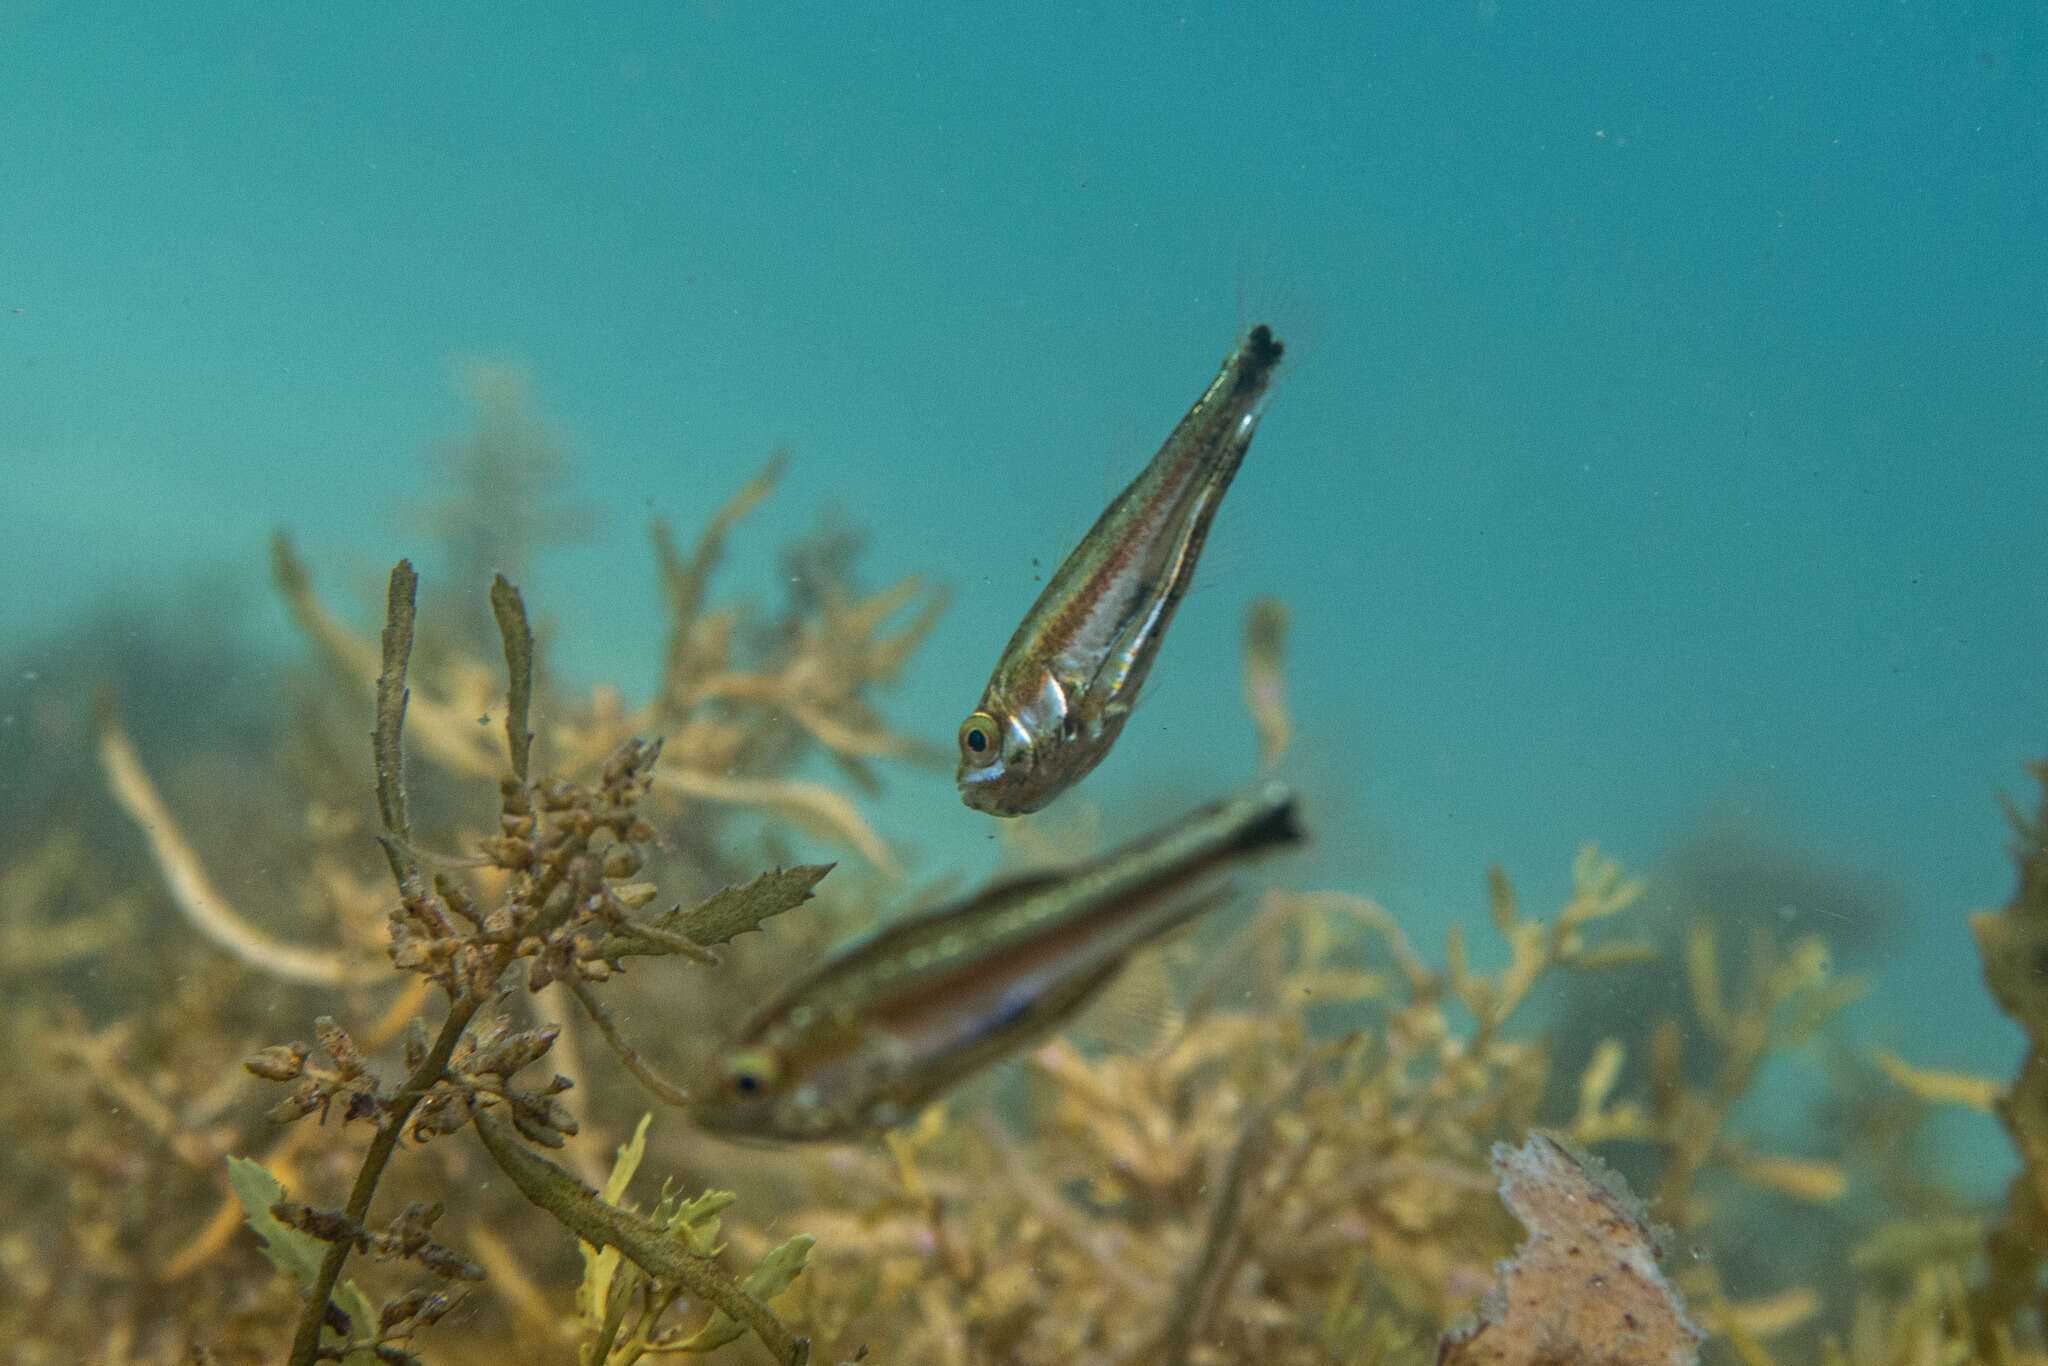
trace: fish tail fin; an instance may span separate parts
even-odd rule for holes
[[[1245,823],[1237,832],[1232,844],[1232,853],[1249,855],[1271,848],[1297,845],[1306,842],[1306,833],[1299,821],[1298,799],[1284,784],[1273,782],[1260,787],[1252,799],[1265,808],[1257,817]]]
[[[1277,365],[1284,353],[1285,347],[1273,334],[1269,325],[1262,323],[1252,327],[1248,333],[1245,345],[1245,360],[1247,369],[1262,373]]]
[[[1226,362],[1227,371],[1234,371],[1228,380],[1226,392],[1234,396],[1248,396],[1248,401],[1255,405],[1251,410],[1254,415],[1286,348],[1274,335],[1269,325],[1261,323],[1251,328],[1237,345]],[[1244,438],[1248,444],[1249,432]]]

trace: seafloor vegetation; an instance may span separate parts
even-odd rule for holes
[[[654,528],[669,646],[650,696],[553,686],[516,587],[480,573],[420,600],[409,564],[387,581],[382,634],[356,629],[285,536],[274,542],[272,581],[313,649],[285,696],[243,681],[221,648],[136,611],[43,651],[68,679],[97,672],[107,691],[9,688],[0,738],[0,1338],[7,1362],[630,1362],[649,1356],[922,1363],[1662,1362],[1707,1359],[1895,1363],[2044,1361],[2040,1267],[2048,1241],[2048,814],[2013,818],[2019,886],[2009,906],[1971,918],[1990,990],[2030,1040],[2012,1083],[1930,1071],[1858,1044],[1839,1015],[1863,990],[1816,937],[1789,938],[1690,895],[1656,895],[1592,847],[1576,852],[1566,904],[1527,908],[1504,870],[1488,871],[1475,944],[1412,942],[1401,914],[1353,890],[1245,892],[1254,907],[1145,956],[1077,1027],[876,1142],[794,1149],[735,1147],[694,1130],[680,1088],[738,1018],[834,944],[921,897],[863,811],[886,771],[944,783],[944,769],[871,700],[909,666],[943,602],[920,581],[862,588],[854,539],[832,532],[789,548],[781,602],[728,603],[712,591],[725,541],[777,483],[774,462],[711,516],[688,551]],[[431,529],[456,565],[519,566],[540,536],[575,519],[544,505],[552,451],[503,376],[483,388],[477,436],[454,452],[460,486]],[[1980,1208],[1941,1182],[1926,1125],[1934,1106],[1971,1106],[2004,1122],[2019,1160],[2002,1205]],[[1764,1068],[1791,1054],[1821,1091],[1799,1152],[1764,1145],[1745,1100]],[[1264,606],[1247,631],[1247,701],[1268,763],[1288,746],[1278,606]],[[1071,814],[1005,830],[1018,861],[1077,857],[1085,840]],[[836,866],[793,863],[794,834],[844,851]]]

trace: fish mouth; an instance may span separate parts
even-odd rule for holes
[[[691,1107],[690,1118],[699,1130],[727,1142],[751,1148],[780,1148],[790,1141],[771,1114],[763,1107],[726,1105],[711,1100]]]
[[[991,779],[985,772],[961,775],[957,781],[963,802],[969,807],[985,814],[998,815],[1006,814],[1000,807],[1001,795],[993,786]]]
[[[959,784],[963,802],[972,809],[995,817],[1013,817],[1031,813],[1046,805],[1050,797],[1034,790],[1023,773],[1011,773],[1006,781],[998,781],[996,777],[984,774],[964,777]]]
[[[1005,787],[1013,785],[1021,774],[1010,769],[1000,758],[986,766],[972,767],[963,762],[956,773],[956,783],[967,806],[991,814],[1005,814],[992,809],[992,805],[1003,804],[1002,794]]]
[[[1030,814],[1044,808],[1058,793],[1058,788],[1048,792],[1042,785],[1034,785],[1027,774],[1013,770],[1006,781],[999,782],[990,776],[971,776],[963,778],[959,784],[963,802],[972,809],[995,817],[1010,818]]]

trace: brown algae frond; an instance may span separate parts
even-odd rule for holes
[[[482,1270],[406,1227],[372,1236],[367,1220],[383,1174],[404,1137],[418,1145],[474,1127],[485,1151],[527,1199],[591,1246],[617,1248],[647,1279],[650,1294],[687,1292],[750,1328],[785,1366],[801,1366],[808,1348],[710,1256],[677,1244],[668,1228],[618,1208],[533,1148],[559,1148],[580,1126],[560,1097],[573,1083],[566,1077],[515,1085],[515,1078],[546,1057],[560,1033],[556,1026],[516,1030],[505,1015],[488,1015],[507,970],[524,961],[523,989],[535,993],[558,979],[581,989],[612,976],[625,949],[609,961],[595,955],[604,944],[645,938],[658,951],[711,961],[709,951],[674,930],[645,927],[634,909],[648,898],[620,888],[642,869],[641,849],[655,834],[636,809],[648,795],[661,746],[630,739],[612,752],[594,782],[527,780],[532,642],[520,596],[501,578],[492,597],[511,674],[506,712],[510,768],[500,783],[500,834],[483,845],[490,867],[502,874],[503,892],[492,906],[444,875],[425,877],[411,848],[402,745],[417,580],[403,561],[392,571],[378,685],[374,752],[383,839],[401,901],[391,916],[391,962],[436,983],[448,1007],[436,1032],[419,1027],[405,1048],[406,1079],[388,1090],[344,1028],[324,1017],[315,1028],[327,1064],[310,1069],[304,1043],[269,1049],[249,1060],[250,1072],[298,1087],[274,1114],[286,1122],[312,1114],[370,1121],[374,1132],[343,1209],[291,1206],[290,1224],[325,1247],[313,1265],[301,1254],[283,1255],[308,1292],[290,1357],[295,1366],[332,1356],[382,1355],[422,1326],[412,1306],[439,1304],[442,1290],[410,1288],[371,1317],[360,1291],[333,1298],[351,1251],[410,1257],[440,1278],[482,1279]],[[275,1203],[251,1219],[287,1208]]]

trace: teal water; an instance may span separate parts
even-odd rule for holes
[[[828,504],[870,534],[870,575],[931,571],[956,589],[953,610],[891,707],[897,723],[947,745],[1036,584],[1194,398],[1242,325],[1267,320],[1291,346],[1286,374],[1136,724],[1086,788],[1120,833],[1251,772],[1236,653],[1244,604],[1272,592],[1293,606],[1294,755],[1320,843],[1298,882],[1371,891],[1421,927],[1483,917],[1483,865],[1497,859],[1544,905],[1586,838],[1651,871],[1716,838],[1817,863],[1857,895],[1776,905],[1786,925],[1859,939],[1878,986],[1855,1031],[1926,1061],[2008,1073],[2020,1043],[1985,999],[1962,913],[2009,894],[1997,793],[2032,799],[2021,762],[2048,752],[2048,461],[2048,18],[2038,4],[1294,7],[984,8],[208,6],[202,14],[0,1],[0,649],[39,688],[65,689],[37,644],[112,594],[171,604],[196,576],[249,585],[241,617],[190,626],[288,640],[262,588],[264,537],[283,524],[342,598],[421,542],[403,507],[430,495],[419,454],[467,422],[451,377],[475,357],[518,365],[575,459],[564,500],[596,508],[596,534],[540,556],[524,577],[569,675],[651,680],[661,618],[642,528],[651,512],[692,528],[778,444],[794,452],[784,490],[738,540],[723,583],[757,592],[780,544]],[[994,846],[942,777],[897,771],[887,820],[929,868],[984,865]]]

